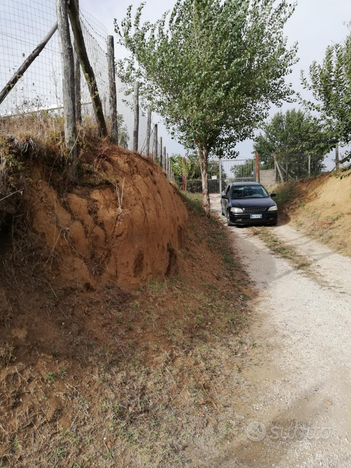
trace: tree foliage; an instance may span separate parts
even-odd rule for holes
[[[123,115],[118,113],[117,116],[117,120],[118,140],[118,144],[121,146],[127,146],[127,145],[129,141],[129,136],[127,127],[125,124]]]
[[[349,34],[344,43],[329,46],[326,50],[323,62],[319,65],[315,60],[309,68],[309,74],[308,79],[302,71],[301,76],[301,80],[304,87],[312,92],[314,101],[303,101],[308,109],[319,112],[326,129],[329,133],[330,140],[334,147],[339,143],[347,144],[351,142],[351,34]]]
[[[207,166],[210,153],[227,156],[234,150],[236,143],[252,135],[252,131],[266,116],[272,102],[277,105],[293,96],[291,86],[285,83],[285,77],[296,60],[296,45],[287,50],[283,29],[284,24],[294,11],[294,7],[283,0],[178,0],[170,15],[165,14],[154,24],[141,21],[143,5],[138,8],[134,17],[130,6],[126,16],[119,26],[115,21],[116,31],[120,37],[120,41],[131,53],[131,57],[119,65],[119,74],[124,81],[139,80],[154,109],[162,116],[171,132],[186,148],[197,148],[202,178],[205,211],[209,214],[209,205],[207,185]]]
[[[198,156],[196,153],[189,153],[186,158],[178,154],[173,154],[170,158],[175,179],[177,184],[180,186],[182,185],[182,178],[184,174],[188,180],[196,180],[201,179],[201,171]],[[208,177],[217,176],[219,179],[219,163],[217,159],[215,160],[210,159],[208,162]],[[227,178],[222,163],[222,179]]]
[[[328,134],[316,119],[309,114],[300,110],[293,109],[285,113],[279,112],[268,122],[262,126],[263,132],[258,135],[254,141],[254,151],[258,153],[261,162],[268,162],[272,154],[275,154],[278,162],[283,163],[288,162],[290,173],[297,177],[307,176],[307,158],[311,155],[314,166],[314,172],[319,172],[323,167],[323,162],[325,155],[329,152],[331,143],[330,143]]]

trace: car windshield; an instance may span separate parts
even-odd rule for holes
[[[244,185],[242,186],[236,186],[232,187],[231,198],[234,199],[259,198],[268,197],[270,196],[264,187],[259,185]]]

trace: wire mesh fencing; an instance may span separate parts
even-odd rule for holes
[[[57,21],[56,14],[55,0],[2,0],[0,4],[0,90],[4,88],[23,62],[47,34]],[[63,109],[61,56],[58,31],[53,36],[40,54],[30,66],[0,105],[0,116],[14,116],[46,110],[51,112],[60,113]],[[80,21],[82,28],[84,40],[90,62],[94,72],[105,116],[110,114],[107,50],[107,29],[89,13],[80,8]],[[125,147],[131,147],[134,119],[130,96],[126,95],[122,83],[117,78],[117,106],[118,112],[122,117],[122,127],[124,131],[123,143]],[[92,104],[89,90],[83,75],[81,75],[81,90],[82,116],[94,118]],[[139,131],[139,152],[146,151],[146,116],[144,112],[140,112]]]

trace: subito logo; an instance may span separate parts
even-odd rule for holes
[[[256,442],[262,441],[265,438],[266,434],[266,428],[264,424],[256,421],[249,424],[246,429],[246,434],[249,440]]]

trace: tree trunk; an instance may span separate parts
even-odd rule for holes
[[[207,173],[208,165],[208,152],[207,148],[204,149],[199,143],[198,148],[198,153],[201,173],[202,185],[203,209],[206,216],[210,218],[210,200],[208,188],[208,171]]]

